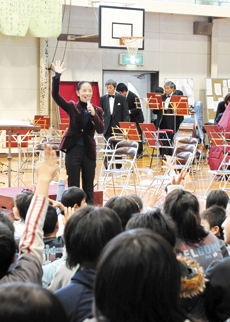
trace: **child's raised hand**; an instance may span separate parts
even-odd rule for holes
[[[62,218],[63,225],[65,226],[67,222],[72,215],[76,210],[73,206],[73,208],[70,207],[66,208],[68,207],[64,207],[64,216]]]
[[[61,168],[59,176],[59,180],[65,181],[66,182],[68,178],[67,171],[66,173],[66,168]]]
[[[162,192],[163,191],[159,190],[157,192],[157,188],[154,193],[150,195],[149,194],[148,201],[148,206],[152,208],[153,208],[157,201],[161,198]]]
[[[167,159],[166,160],[162,160],[164,165],[168,166],[170,170],[170,171],[174,171],[174,170],[171,160],[171,156],[169,155],[165,155],[163,156]]]

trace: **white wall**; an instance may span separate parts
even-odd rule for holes
[[[159,71],[161,87],[164,83],[164,78],[193,78],[195,88],[195,99],[203,101],[206,107],[205,92],[205,78],[210,77],[210,36],[193,35],[193,21],[207,21],[206,17],[154,13],[146,12],[145,19],[145,65],[141,67],[137,66],[133,68],[118,65],[118,55],[125,50],[113,49],[99,49],[97,43],[67,42],[67,48],[65,58],[65,64],[68,69],[62,76],[62,80],[81,80],[86,79],[99,82],[99,86],[102,93],[103,70]],[[39,40],[28,35],[24,38],[16,37],[8,37],[0,34],[0,119],[24,120],[30,118],[38,112],[39,102]],[[92,8],[72,7],[69,34],[98,34],[98,24],[97,20],[98,10]],[[219,19],[218,28],[218,77],[230,77],[230,38],[229,34],[230,26],[230,19]],[[49,63],[53,59],[56,43],[56,39],[51,38],[49,42]],[[65,42],[59,42],[57,51],[54,60],[62,58],[64,50]],[[62,33],[67,33],[68,10],[66,10]]]
[[[28,35],[25,37],[11,37],[0,34],[0,119],[23,120],[32,119],[37,112],[39,100],[39,39]]]
[[[230,19],[219,19],[218,22],[218,49],[217,47],[218,53],[218,78],[226,78],[226,77],[230,78]]]
[[[145,58],[145,62],[144,66],[136,66],[134,67],[118,65],[118,55],[125,50],[113,49],[102,49],[98,48],[98,44],[94,44],[77,42],[68,42],[65,60],[67,69],[61,80],[79,80],[86,79],[98,81],[102,94],[102,80],[103,70],[125,70],[148,71],[159,71],[160,79],[160,86],[163,86],[165,78],[191,78],[194,80],[195,92],[195,99],[205,101],[205,78],[210,76],[210,36],[193,35],[193,21],[200,21],[207,22],[207,18],[190,16],[150,13],[145,13],[145,48],[144,52]],[[71,27],[68,33],[83,34],[97,34],[97,22],[93,8],[85,8],[75,7],[71,14]],[[49,58],[52,59],[54,50],[57,41],[53,39],[49,41]],[[61,59],[62,57],[63,48],[57,50],[56,58]],[[65,19],[62,32],[66,34],[67,26]],[[65,42],[59,42],[59,47],[63,47]],[[82,27],[87,25],[87,28]]]

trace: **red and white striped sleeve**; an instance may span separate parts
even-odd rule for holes
[[[44,247],[43,238],[43,227],[46,215],[49,202],[48,199],[40,195],[35,195],[32,200],[26,216],[26,227],[24,232],[21,238],[20,245],[20,253],[26,253],[31,254],[38,258],[42,265],[43,261],[43,251]]]

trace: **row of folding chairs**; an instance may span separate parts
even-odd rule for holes
[[[103,152],[103,160],[100,174],[101,182],[99,190],[103,190],[104,194],[108,196],[107,189],[113,189],[114,196],[118,193],[118,189],[120,195],[127,193],[127,189],[130,188],[131,184],[136,194],[136,187],[140,179],[136,163],[137,157],[138,146],[138,142],[125,140],[122,136],[117,136],[115,137],[110,137],[106,143],[105,148],[100,151]],[[115,145],[111,143],[115,141]],[[107,164],[107,168],[105,168],[105,164]]]
[[[109,159],[107,169],[102,165],[100,175],[100,190],[103,190],[104,194],[108,196],[107,189],[113,189],[114,196],[118,193],[121,195],[128,192],[127,191],[132,186],[133,191],[141,191],[142,197],[152,188],[157,188],[157,190],[161,189],[163,185],[167,184],[170,180],[169,168],[165,166],[162,167],[165,173],[154,175],[153,179],[147,187],[143,187],[141,177],[137,167],[137,158],[138,142],[132,141],[126,141],[123,136],[110,138],[105,147],[101,152],[103,152],[103,162],[107,158]],[[193,175],[193,169],[198,146],[198,140],[195,138],[189,137],[177,138],[171,159],[172,164],[175,171],[180,171],[185,168],[191,175],[193,180],[193,191],[195,191],[195,179]],[[112,148],[112,144],[110,143],[116,140],[115,148]],[[118,164],[122,167],[119,169],[115,168]]]
[[[193,170],[198,144],[198,139],[191,137],[183,137],[176,140],[172,155],[171,160],[172,165],[175,172],[182,171],[180,170],[184,169],[192,176],[193,188],[193,193],[195,190],[195,180]],[[171,182],[170,169],[166,165],[161,167],[165,170],[163,174],[155,175],[153,179],[147,188],[142,195],[142,198],[151,188],[155,188],[157,193],[164,185],[166,185]]]

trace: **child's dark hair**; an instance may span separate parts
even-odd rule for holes
[[[224,191],[220,189],[216,189],[218,190],[212,190],[208,195],[206,201],[206,209],[212,206],[212,205],[216,205],[224,208],[225,209],[226,209],[229,201],[229,197],[227,193]]]
[[[80,207],[83,199],[86,198],[86,193],[81,189],[77,187],[73,186],[71,187],[70,187],[64,191],[61,199],[61,203],[66,207],[74,207],[75,203],[76,204]]]
[[[0,285],[0,320],[6,322],[10,322],[14,321],[21,322],[41,322],[39,321],[48,322],[68,322],[69,320],[64,308],[60,300],[54,295],[49,291],[35,284],[29,283],[18,282],[9,283]]]
[[[19,214],[22,220],[25,221],[27,212],[29,208],[30,204],[34,194],[30,191],[24,191],[15,196],[15,202],[17,209],[18,207]]]
[[[176,242],[176,229],[174,224],[171,220],[164,217],[159,209],[157,209],[146,213],[142,213],[133,215],[131,219],[128,222],[126,226],[126,230],[129,230],[137,228],[145,228],[149,229],[165,238],[174,249]]]
[[[0,222],[0,259],[1,257],[0,266],[0,279],[7,273],[8,269],[12,262],[15,254],[16,248],[16,246],[13,233],[12,234],[12,230],[4,224]]]
[[[172,248],[166,240],[157,234],[154,234],[151,230],[139,228],[124,232],[111,240],[105,247],[102,252],[98,262],[94,290],[94,309],[96,318],[100,321],[100,317],[111,322],[148,322],[152,321],[165,322],[173,321],[182,322],[186,320],[186,316],[183,312],[178,300],[180,292],[181,278],[180,267]]]
[[[222,207],[215,205],[212,206],[203,211],[201,215],[202,219],[206,219],[208,222],[210,226],[210,229],[216,226],[220,227],[219,228],[219,230],[220,236],[218,236],[219,238],[224,240],[224,238],[222,226],[223,221],[225,220],[226,214],[225,210]]]
[[[129,194],[128,196],[132,198],[136,203],[137,204],[140,211],[143,209],[143,202],[141,198],[136,194]]]
[[[64,232],[64,237],[67,253],[67,265],[71,268],[79,264],[86,269],[95,269],[99,256],[104,246],[114,237],[122,231],[121,221],[117,214],[111,209],[103,207],[86,206],[78,209],[75,212],[70,218],[67,223]]]
[[[141,212],[138,205],[134,199],[129,196],[116,196],[111,198],[105,203],[105,207],[112,209],[117,213],[121,220],[123,229],[124,230],[127,223],[133,214]]]
[[[192,245],[201,241],[204,240],[208,233],[200,224],[199,204],[198,200],[196,196],[187,191],[180,189],[176,189],[171,192],[167,195],[165,200],[163,209],[163,213],[171,218],[175,224],[177,229],[177,237],[186,243]]]
[[[58,218],[56,210],[53,206],[49,205],[47,211],[45,220],[43,228],[44,234],[44,236],[51,234],[55,231],[56,223],[57,225]]]
[[[12,232],[13,236],[15,231],[15,230],[14,226],[13,221],[9,215],[3,212],[0,212],[0,222],[1,222],[7,226]]]

